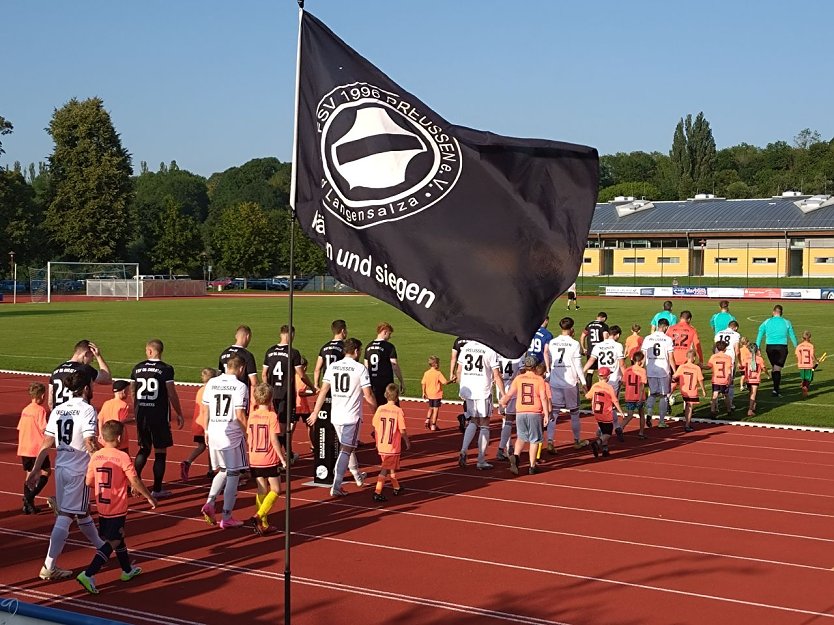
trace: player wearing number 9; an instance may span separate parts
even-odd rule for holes
[[[131,374],[131,394],[134,399],[134,403],[139,449],[135,459],[136,471],[140,478],[152,448],[154,449],[153,478],[154,477],[152,492],[157,499],[170,496],[170,492],[162,489],[167,457],[167,448],[174,446],[170,423],[170,409],[174,411],[179,429],[183,428],[184,420],[180,403],[174,381],[174,368],[161,360],[164,347],[160,339],[152,339],[146,345],[145,351],[147,359],[137,364]]]

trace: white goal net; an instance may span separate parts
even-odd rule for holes
[[[77,297],[103,297],[121,299],[140,299],[139,267],[137,263],[90,263],[68,262],[49,262],[46,268],[30,268],[30,291],[33,302],[49,302]]]

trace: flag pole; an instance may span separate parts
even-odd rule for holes
[[[290,189],[289,250],[289,288],[288,299],[289,303],[288,324],[290,329],[288,343],[288,376],[286,422],[285,427],[287,445],[286,449],[288,457],[285,478],[284,577],[284,625],[291,625],[291,561],[290,557],[291,539],[291,504],[292,424],[295,411],[295,369],[292,358],[294,333],[293,323],[294,301],[294,231],[297,185],[298,114],[300,90],[301,48],[301,34],[304,0],[298,0],[298,29],[293,140]]]

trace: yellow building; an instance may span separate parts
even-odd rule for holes
[[[686,201],[656,202],[620,196],[610,203],[597,205],[581,270],[583,276],[657,277],[670,278],[692,276],[719,277],[834,277],[834,197],[826,195],[810,196],[787,191],[780,196],[767,199],[729,200],[702,193]]]

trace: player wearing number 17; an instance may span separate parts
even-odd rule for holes
[[[174,446],[170,423],[170,409],[175,412],[179,430],[183,428],[184,420],[180,403],[174,381],[174,368],[161,360],[164,347],[160,339],[151,339],[146,345],[145,351],[147,359],[137,364],[131,374],[131,393],[133,397],[139,450],[135,458],[135,466],[139,479],[153,447],[154,451],[152,494],[157,499],[170,496],[171,492],[163,489],[163,482],[167,459],[167,448]]]

